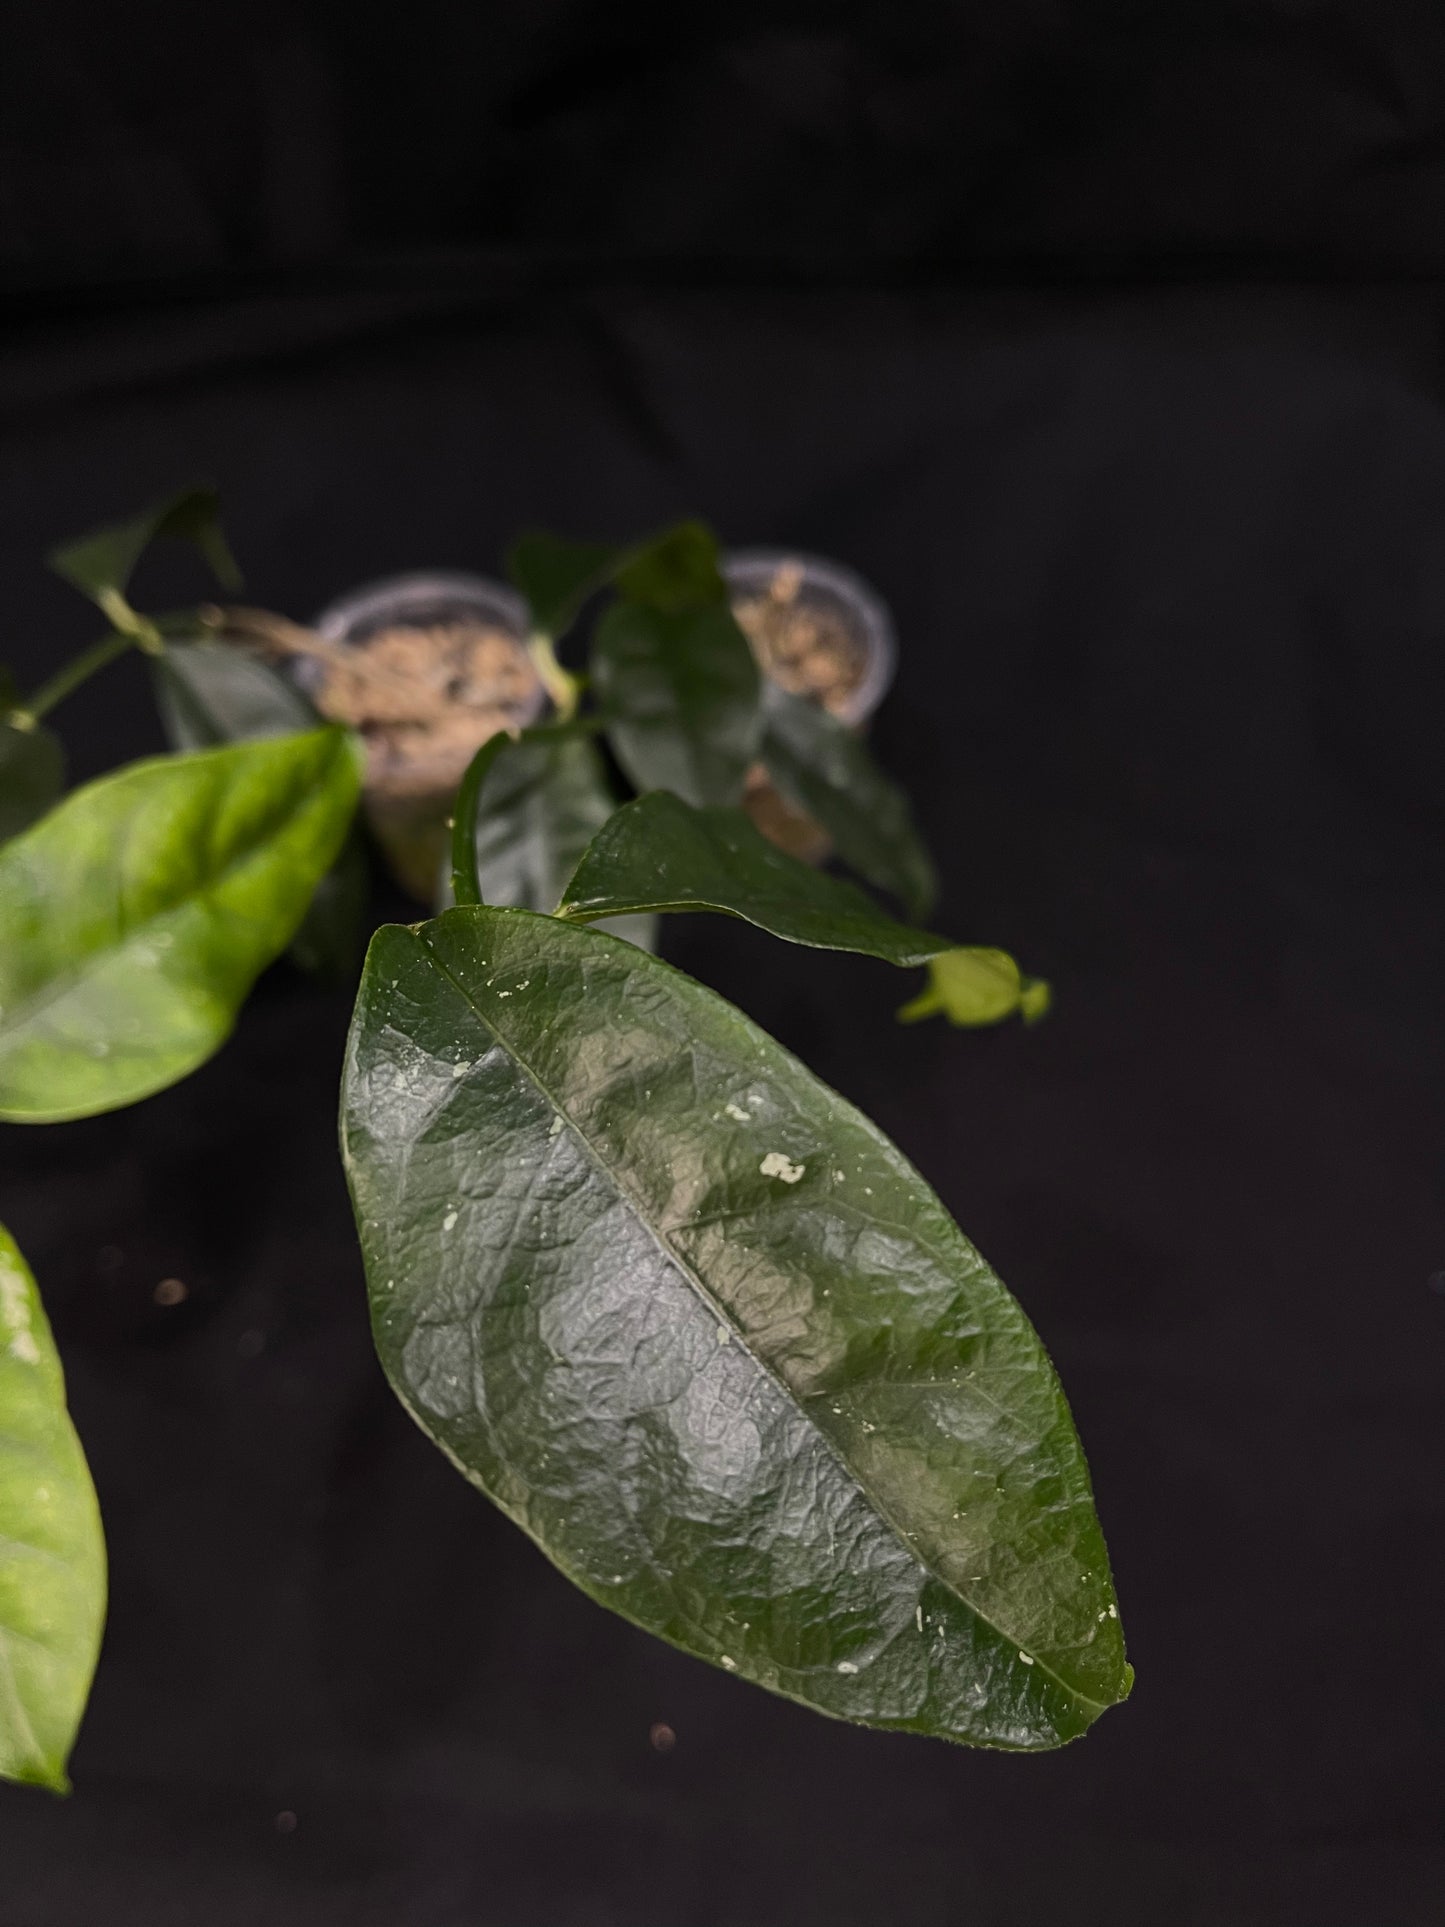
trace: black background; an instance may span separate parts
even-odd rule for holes
[[[112,1543],[112,1621],[69,1803],[0,1790],[0,1923],[13,1927],[1037,1927],[1411,1927],[1445,1920],[1441,1843],[1445,1031],[1445,790],[1440,653],[1445,626],[1445,14],[1424,0],[838,8],[745,6],[660,22],[629,5],[212,6],[11,0],[0,67],[0,592],[6,654],[26,681],[90,637],[86,610],[40,567],[46,545],[199,476],[217,480],[254,598],[301,615],[367,577],[425,563],[493,570],[518,525],[617,535],[699,511],[731,542],[797,543],[861,567],[896,609],[904,659],[875,740],[912,787],[947,878],[946,927],[1014,950],[1058,989],[1048,1025],[971,1035],[893,1026],[901,982],[881,966],[788,953],[738,926],[674,922],[666,953],[740,1002],[900,1139],[1021,1297],[1057,1359],[1089,1451],[1139,1680],[1132,1700],[1061,1755],[1014,1759],[837,1727],[671,1653],[578,1596],[408,1425],[373,1363],[332,1118],[346,1002],[274,970],[218,1059],[174,1091],[111,1119],[0,1135],[0,1210],[33,1260],[54,1318]],[[159,744],[141,675],[123,665],[60,713],[81,776]],[[196,580],[158,562],[144,581],[158,605]]]

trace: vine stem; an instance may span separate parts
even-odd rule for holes
[[[8,719],[15,727],[24,730],[32,729],[51,710],[94,674],[137,645],[137,636],[117,630],[106,635],[65,664],[24,702],[12,711]]]
[[[11,709],[4,719],[20,731],[32,731],[40,720],[90,677],[134,648],[154,657],[166,653],[166,632],[184,632],[196,625],[197,611],[184,610],[154,619],[137,613],[118,592],[107,591],[101,599],[103,611],[112,621],[114,628],[65,664],[24,702]]]
[[[553,637],[545,631],[533,631],[526,645],[527,652],[554,707],[560,724],[570,723],[575,717],[584,686],[584,679],[568,671],[557,659]]]

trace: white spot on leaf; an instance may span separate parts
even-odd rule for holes
[[[844,1675],[856,1675],[860,1669],[854,1662],[844,1660],[837,1664],[837,1671]]]
[[[728,1102],[725,1107],[726,1114],[737,1122],[750,1122],[751,1120],[748,1112],[732,1102]]]
[[[793,1163],[783,1152],[774,1150],[766,1154],[759,1167],[761,1174],[767,1177],[775,1177],[788,1184],[797,1183],[805,1174],[806,1166],[801,1163]]]

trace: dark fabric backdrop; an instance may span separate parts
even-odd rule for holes
[[[30,680],[91,634],[84,608],[40,567],[47,544],[198,475],[218,481],[254,597],[303,616],[358,580],[417,564],[493,569],[521,523],[616,535],[695,510],[733,541],[801,544],[861,567],[896,609],[904,654],[877,747],[910,781],[947,878],[943,917],[964,939],[1005,943],[1058,988],[1047,1025],[971,1035],[893,1026],[903,980],[870,963],[799,956],[737,926],[675,920],[665,953],[734,998],[898,1137],[1023,1300],[1059,1364],[1089,1451],[1139,1680],[1132,1701],[1059,1756],[997,1757],[832,1725],[670,1652],[578,1596],[410,1427],[374,1365],[332,1121],[346,1002],[275,969],[214,1063],[174,1091],[111,1119],[0,1134],[0,1211],[36,1263],[109,1522],[114,1606],[71,1802],[0,1789],[0,1923],[14,1927],[1084,1927],[1421,1927],[1445,1921],[1441,1813],[1445,1278],[1445,757],[1445,418],[1440,409],[1443,19],[1432,4],[929,7],[853,21],[822,7],[754,8],[648,30],[630,6],[193,8],[16,0],[0,70],[0,258],[12,297],[0,348],[0,653]],[[80,776],[159,744],[141,675],[124,665],[61,712]],[[157,602],[195,580],[157,563]]]

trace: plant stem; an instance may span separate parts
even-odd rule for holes
[[[10,719],[20,729],[30,728],[92,675],[137,645],[136,635],[113,631],[100,639],[63,666],[26,701],[12,712]]]
[[[569,723],[576,714],[584,684],[584,680],[565,669],[556,656],[553,638],[545,631],[534,631],[527,643],[527,652],[556,711],[558,723]]]

